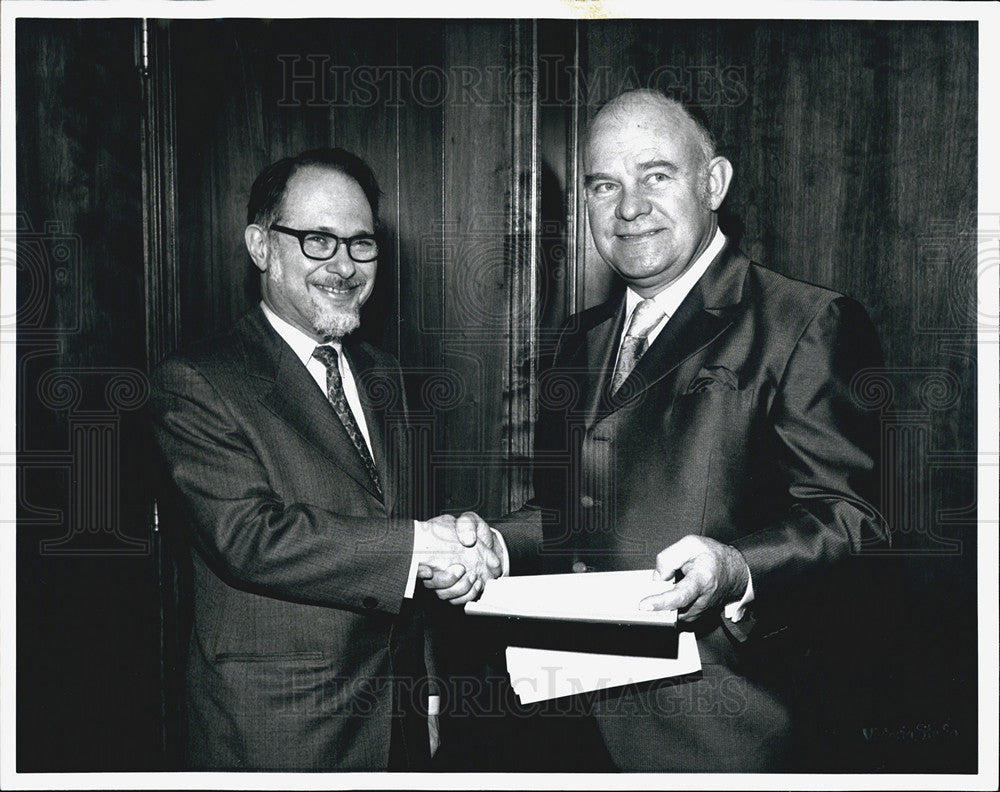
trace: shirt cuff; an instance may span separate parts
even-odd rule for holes
[[[498,530],[491,528],[494,541],[494,550],[501,560],[502,576],[509,576],[510,572],[510,562],[508,549],[502,535]]]
[[[421,547],[418,542],[422,525],[421,522],[414,520],[414,535],[413,550],[410,567],[403,596],[406,599],[412,599],[415,591],[419,561],[419,555],[418,551]]]
[[[737,602],[730,603],[724,607],[723,616],[733,622],[738,622],[745,616],[745,607],[754,600],[754,591],[753,587],[752,576],[748,569],[748,583],[744,594],[741,600]]]

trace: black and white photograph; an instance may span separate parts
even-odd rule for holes
[[[577,0],[487,6],[196,2],[10,2],[0,10],[2,188],[0,282],[0,536],[0,784],[6,789],[654,788],[996,789],[998,781],[998,416],[1000,316],[1000,120],[993,81],[1000,72],[1000,6],[976,2],[847,2],[683,7]]]

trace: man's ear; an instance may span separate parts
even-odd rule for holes
[[[708,186],[707,201],[711,210],[716,211],[724,200],[730,185],[733,173],[732,165],[725,157],[717,156],[710,162],[708,172]]]
[[[266,272],[267,268],[266,245],[267,247],[267,234],[263,228],[256,224],[251,224],[245,227],[245,243],[249,253],[255,265],[262,273]]]

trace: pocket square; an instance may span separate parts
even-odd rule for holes
[[[739,390],[739,381],[737,375],[729,369],[723,366],[708,366],[700,369],[697,375],[691,382],[685,393],[697,393],[709,390],[721,389],[726,390]]]

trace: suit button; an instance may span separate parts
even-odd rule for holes
[[[582,507],[587,509],[591,508],[596,504],[593,498],[587,495],[580,496],[580,503]]]
[[[366,596],[362,602],[363,606],[368,609],[374,609],[378,604],[378,600],[374,597],[370,596]]]
[[[590,568],[585,562],[581,561],[575,561],[572,566],[572,571],[575,573],[583,573],[588,572]]]

